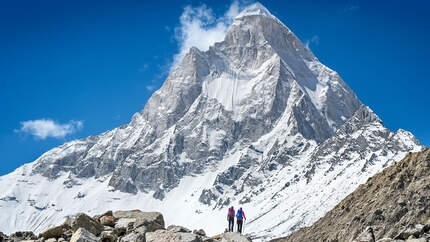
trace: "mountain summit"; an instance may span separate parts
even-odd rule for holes
[[[312,224],[368,178],[411,151],[417,151],[423,148],[413,135],[403,130],[395,132],[388,130],[370,108],[362,104],[354,93],[336,72],[323,65],[299,39],[261,4],[257,3],[247,8],[236,17],[223,41],[215,44],[206,51],[191,48],[176,69],[171,72],[162,86],[148,101],[144,109],[133,116],[130,123],[99,135],[66,143],[45,153],[35,161],[19,168],[12,173],[0,178],[0,187],[5,188],[0,198],[0,212],[11,219],[0,221],[0,230],[8,233],[18,230],[41,230],[62,221],[65,216],[79,212],[94,214],[110,209],[115,210],[134,207],[144,210],[156,210],[168,215],[165,222],[180,224],[193,228],[202,227],[211,234],[224,231],[226,207],[232,205],[242,205],[249,219],[245,229],[255,238],[265,239],[288,234],[302,227]]]
[[[261,3],[257,2],[253,4],[248,6],[243,10],[241,12],[236,18],[240,18],[246,16],[255,15],[259,15],[268,17],[275,18]]]

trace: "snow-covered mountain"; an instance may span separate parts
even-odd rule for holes
[[[50,226],[63,222],[65,216],[80,212],[95,214],[111,209],[129,209],[154,210],[164,212],[167,224],[179,224],[192,228],[203,228],[210,234],[222,232],[226,226],[226,206],[243,206],[248,218],[245,232],[262,239],[286,235],[304,226],[310,225],[332,208],[359,185],[394,161],[399,160],[409,151],[418,151],[423,148],[412,134],[403,130],[393,132],[385,128],[381,120],[366,106],[362,103],[336,72],[323,65],[285,25],[258,2],[243,10],[235,19],[223,41],[215,44],[204,52],[192,47],[177,68],[171,72],[162,87],[153,94],[142,111],[135,114],[130,123],[100,135],[66,143],[45,153],[35,161],[19,168],[12,173],[0,178],[0,212],[5,219],[0,219],[0,231],[8,233],[18,230],[31,230],[40,231]]]

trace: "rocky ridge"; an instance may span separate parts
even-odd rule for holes
[[[310,227],[304,228],[285,238],[273,240],[281,242],[306,241],[349,241],[364,242],[377,241],[381,242],[400,241],[411,241],[421,242],[430,241],[430,148],[420,152],[407,154],[405,158],[393,164],[369,179],[366,183],[361,185],[325,215]]]
[[[48,229],[37,236],[32,232],[28,231],[24,232],[17,232],[8,236],[0,232],[0,242],[4,242],[8,241],[13,242],[23,241],[30,242],[68,242],[66,241],[75,242],[158,242],[162,241],[171,242],[251,242],[251,239],[237,233],[231,232],[227,232],[211,237],[206,236],[205,231],[201,229],[192,231],[184,227],[175,225],[171,225],[166,228],[164,223],[163,214],[156,212],[143,212],[139,210],[133,210],[129,211],[109,211],[101,215],[91,217],[83,213],[80,213],[73,217],[68,217],[63,224]]]

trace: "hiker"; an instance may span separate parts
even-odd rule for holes
[[[237,221],[238,231],[239,233],[243,233],[242,232],[243,219],[247,220],[246,219],[246,217],[244,211],[243,212],[242,207],[240,207],[240,208],[237,212],[236,217]]]
[[[233,232],[234,224],[235,211],[233,206],[232,206],[228,209],[228,213],[227,218],[229,224],[228,226],[228,230],[229,232]]]

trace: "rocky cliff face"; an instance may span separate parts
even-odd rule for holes
[[[6,187],[0,198],[0,212],[9,216],[11,220],[0,222],[0,229],[7,232],[26,229],[41,230],[62,220],[64,216],[86,209],[88,213],[99,213],[102,205],[109,204],[109,209],[119,209],[131,204],[144,210],[159,210],[171,215],[166,221],[193,226],[204,226],[211,234],[224,229],[225,206],[242,204],[252,216],[247,226],[252,236],[262,239],[288,233],[313,223],[369,177],[410,151],[417,151],[423,148],[413,135],[403,130],[395,132],[386,129],[378,117],[362,103],[336,72],[321,64],[318,60],[289,29],[260,4],[256,3],[247,8],[235,19],[224,40],[204,51],[192,48],[175,70],[171,72],[162,87],[153,94],[142,111],[135,114],[130,123],[100,135],[66,143],[43,154],[40,158],[8,175],[0,177],[0,187]],[[309,206],[301,206],[306,200]]]
[[[430,148],[418,153],[410,153],[401,161],[393,164],[376,175],[368,179],[366,183],[361,185],[325,215],[310,227],[304,228],[285,238],[275,241],[353,241],[371,241],[373,236],[375,241],[386,238],[380,241],[399,241],[406,240],[412,235],[411,241],[421,236],[422,240],[416,241],[428,241],[430,237],[428,233],[430,229]],[[360,239],[355,239],[361,234]]]

